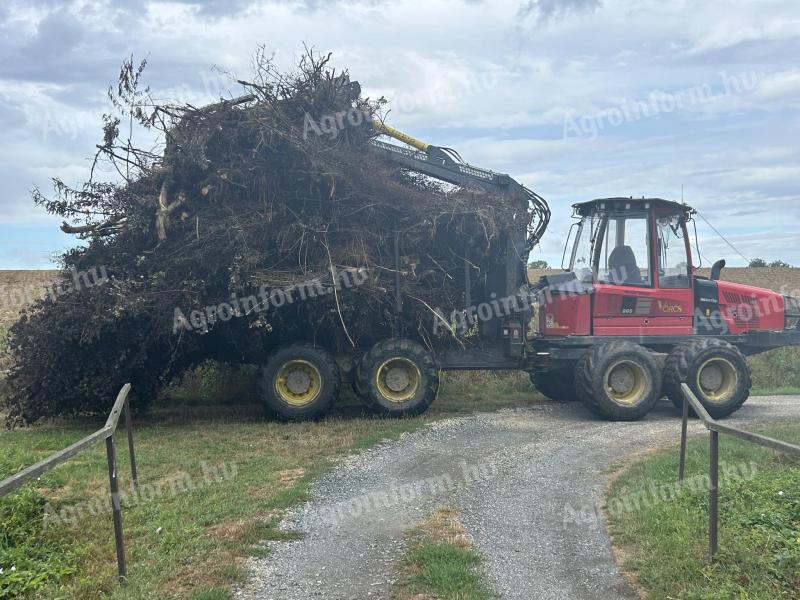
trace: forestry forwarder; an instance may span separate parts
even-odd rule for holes
[[[437,394],[440,370],[525,370],[542,394],[559,401],[580,400],[593,411],[611,420],[635,420],[646,416],[664,392],[677,407],[682,407],[681,382],[687,382],[713,418],[725,417],[740,408],[750,394],[751,374],[745,356],[784,346],[800,344],[800,301],[768,290],[719,280],[725,261],[715,263],[709,279],[696,275],[688,227],[695,211],[686,205],[661,199],[608,198],[574,205],[574,223],[565,246],[565,273],[544,277],[532,284],[527,277],[527,258],[546,230],[551,215],[546,201],[508,176],[465,164],[454,150],[426,144],[376,121],[374,129],[408,145],[410,149],[373,139],[373,149],[404,168],[459,186],[479,186],[496,194],[512,194],[526,199],[534,216],[530,230],[505,232],[505,262],[492,272],[473,274],[474,266],[465,258],[465,308],[509,297],[516,299],[512,312],[469,321],[477,329],[481,344],[464,350],[446,350],[435,355],[416,341],[398,337],[381,341],[355,361],[338,357],[358,396],[383,413],[396,416],[418,414],[426,410]],[[292,419],[312,418],[325,413],[337,399],[342,374],[336,359],[322,348],[297,343],[275,353],[264,371],[264,396],[269,407],[281,417]],[[399,313],[403,300],[398,285],[395,298]]]

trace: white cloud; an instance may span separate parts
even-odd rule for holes
[[[513,175],[553,202],[554,222],[544,246],[551,260],[560,255],[572,202],[608,195],[645,195],[679,197],[682,183],[689,198],[752,253],[769,255],[774,238],[795,239],[796,221],[772,218],[778,210],[796,220],[797,213],[800,76],[795,59],[800,53],[800,9],[794,1],[603,0],[535,0],[463,0],[220,1],[84,0],[68,2],[14,0],[0,12],[0,50],[6,58],[0,68],[0,157],[8,183],[0,204],[0,224],[37,215],[26,195],[32,184],[47,188],[51,175],[80,180],[99,134],[99,114],[107,105],[103,97],[123,57],[150,57],[145,76],[158,97],[199,103],[239,91],[236,85],[212,71],[212,65],[243,78],[249,74],[253,50],[264,43],[281,68],[290,68],[303,51],[303,42],[334,54],[333,65],[350,70],[370,96],[384,95],[394,103],[388,121],[429,142],[456,147],[467,161]],[[602,128],[596,135],[563,138],[565,114],[594,115],[647,98],[655,90],[672,95],[703,84],[713,87],[714,101],[686,103],[682,108]],[[723,78],[758,73],[757,85],[727,94]],[[781,258],[800,264],[800,249],[784,243]],[[42,133],[55,124],[62,134]]]

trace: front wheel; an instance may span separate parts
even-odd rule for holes
[[[399,338],[392,338],[378,343],[362,357],[358,369],[358,389],[365,391],[364,398],[369,405],[388,416],[403,416],[418,415],[425,411],[435,398],[439,388],[439,377],[438,370],[431,354],[417,342]]]
[[[661,385],[661,373],[656,361],[650,352],[642,346],[628,342],[609,342],[595,345],[579,361],[576,370],[576,390],[581,401],[592,411],[608,419],[618,421],[633,421],[643,418],[653,407],[660,397]]]
[[[340,385],[340,375],[338,366],[332,356],[325,350],[306,343],[296,343],[279,349],[273,354],[262,371],[261,382],[262,398],[268,411],[283,420],[307,420],[317,418],[328,412],[338,397]]]
[[[751,385],[751,371],[746,359],[736,347],[725,341],[717,338],[706,338],[689,342],[676,346],[667,359],[664,376],[664,386],[666,394],[676,407],[681,410],[683,406],[683,395],[681,384],[685,381],[712,418],[723,418],[738,410],[748,398]],[[690,415],[694,413],[690,406]]]

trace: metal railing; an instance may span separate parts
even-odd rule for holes
[[[709,470],[709,554],[712,562],[718,549],[718,525],[719,519],[718,510],[719,488],[719,434],[721,433],[781,452],[794,456],[800,457],[800,446],[795,445],[717,422],[709,414],[705,408],[686,383],[682,383],[682,388],[684,399],[683,405],[679,468],[679,481],[683,483],[685,470],[687,433],[689,410],[690,404],[709,432],[710,451]]]
[[[132,479],[133,490],[138,489],[138,475],[134,450],[133,427],[128,397],[131,388],[131,384],[126,384],[120,391],[104,427],[41,461],[0,482],[0,496],[5,496],[91,447],[105,438],[117,559],[119,578],[124,581],[127,571],[126,566],[121,513],[116,455],[114,439],[120,417],[124,413],[127,433]]]

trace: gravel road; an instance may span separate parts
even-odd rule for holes
[[[550,404],[444,420],[345,460],[316,484],[312,500],[289,513],[284,525],[303,534],[297,541],[269,543],[270,555],[251,561],[251,583],[236,592],[236,598],[288,600],[315,598],[342,600],[387,598],[398,573],[397,560],[402,555],[404,533],[440,505],[462,508],[460,518],[477,550],[485,557],[487,574],[493,588],[505,599],[596,599],[634,597],[615,566],[602,518],[596,516],[595,510],[612,468],[653,447],[679,442],[680,422],[670,404],[664,400],[645,420],[632,423],[610,423],[596,419],[579,404]],[[800,418],[800,397],[753,397],[728,423],[748,426],[760,422]],[[689,430],[699,434],[703,427],[694,421]]]

